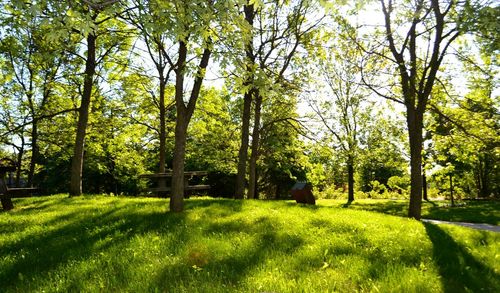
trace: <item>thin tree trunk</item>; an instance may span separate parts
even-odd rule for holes
[[[16,160],[16,166],[15,185],[17,187],[21,187],[20,185],[22,166],[22,161],[24,154],[24,139],[22,139],[22,145],[18,150],[18,154]]]
[[[260,141],[260,121],[261,113],[262,97],[259,93],[256,96],[254,112],[254,123],[252,137],[252,149],[251,153],[249,171],[250,171],[249,176],[249,181],[248,198],[253,199],[258,198],[257,189],[257,176],[256,165],[258,157],[258,153]]]
[[[36,121],[33,121],[31,135],[31,143],[32,153],[31,157],[30,162],[28,177],[28,181],[27,183],[28,187],[32,187],[33,185],[34,176],[36,164],[38,161],[39,154],[38,139],[38,125]]]
[[[87,55],[83,91],[81,104],[79,109],[79,113],[76,138],[73,157],[72,160],[71,177],[70,196],[78,196],[82,194],[82,178],[84,154],[84,145],[89,115],[90,106],[93,83],[93,79],[95,72],[96,60],[95,56],[96,50],[96,36],[92,33],[87,36]]]
[[[1,197],[0,200],[2,207],[4,211],[12,210],[14,207],[12,201],[10,197]],[[6,174],[4,173],[5,174],[0,174],[0,176],[3,176],[0,179],[0,194],[5,195],[7,192],[7,187],[5,179]]]
[[[422,167],[422,176],[423,196],[423,200],[428,201],[427,186],[427,182],[425,168],[425,162]]]
[[[249,138],[249,130],[251,111],[252,96],[252,92],[248,91],[244,96],[244,101],[242,121],[241,139],[241,143],[239,151],[238,160],[238,170],[236,183],[235,198],[238,199],[243,199],[245,190],[245,179],[248,156]]]
[[[237,173],[235,195],[233,196],[237,199],[243,199],[245,191],[245,176],[248,157],[249,137],[250,130],[249,132],[251,113],[251,106],[254,90],[253,90],[251,74],[253,74],[253,65],[255,61],[255,57],[253,53],[252,38],[248,38],[251,40],[246,45],[246,56],[247,60],[250,64],[247,65],[247,71],[249,75],[245,84],[250,86],[250,88],[244,95],[244,99],[242,120],[241,143],[238,158],[238,168]],[[253,28],[255,13],[254,4],[244,6],[245,19],[249,26]]]
[[[423,115],[420,114],[410,106],[407,106],[407,122],[409,134],[410,152],[410,171],[411,175],[410,190],[410,194],[409,217],[420,220],[421,216],[422,192],[422,146],[423,140],[422,136],[423,128]]]
[[[480,198],[482,195],[482,189],[483,191],[482,184],[482,163],[480,159],[478,163],[478,165],[475,172],[476,190],[476,198]]]
[[[165,84],[166,82],[163,76],[163,71],[161,68],[159,71],[160,76],[159,93],[160,122],[160,135],[159,140],[160,138],[159,157],[159,167],[158,169],[159,173],[165,173],[166,155],[166,120],[165,97]],[[158,187],[161,189],[166,189],[166,178],[160,177],[158,180]],[[161,197],[165,197],[167,192],[160,192],[157,194]]]
[[[348,158],[348,202],[350,202],[354,201],[354,165],[353,158]]]
[[[485,198],[489,197],[490,195],[490,185],[489,176],[491,171],[488,160],[483,155],[484,164],[483,171],[481,174],[481,183],[482,181],[481,190],[481,196]]]
[[[449,174],[450,191],[450,195],[451,205],[452,207],[455,206],[454,199],[454,195],[453,182],[453,178],[452,174]]]

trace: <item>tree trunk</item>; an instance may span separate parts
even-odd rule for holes
[[[173,162],[173,169],[171,187],[170,210],[174,212],[182,212],[184,208],[184,172],[185,150],[187,131],[187,111],[184,100],[184,77],[187,54],[187,46],[185,42],[179,41],[179,47],[178,66],[176,70],[175,98],[176,104],[176,116],[175,139]]]
[[[180,40],[179,45],[178,58],[176,72],[175,96],[176,110],[175,146],[174,151],[170,207],[170,211],[177,212],[183,211],[184,207],[184,166],[186,145],[187,133],[187,129],[192,116],[196,107],[196,103],[200,93],[205,72],[209,62],[211,51],[209,48],[205,48],[198,66],[190,96],[186,106],[184,99],[184,78],[188,48],[187,47],[186,41]]]
[[[84,84],[81,104],[79,109],[79,113],[76,138],[73,157],[72,160],[71,177],[70,196],[78,196],[82,194],[82,178],[84,154],[84,144],[89,115],[90,105],[93,83],[93,78],[95,73],[96,61],[95,57],[96,49],[96,36],[92,33],[87,36],[87,55],[85,71]]]
[[[262,96],[259,94],[257,94],[256,97],[254,113],[254,123],[252,137],[252,148],[249,167],[250,171],[249,176],[249,181],[248,198],[253,199],[258,198],[257,189],[257,174],[256,165],[258,157],[259,146],[260,142],[260,121],[262,100]]]
[[[166,155],[166,120],[165,97],[165,90],[166,82],[163,76],[163,71],[161,68],[159,71],[160,76],[159,93],[160,122],[160,135],[159,140],[160,138],[159,155],[159,164],[158,173],[165,173]],[[158,180],[158,187],[161,189],[166,189],[166,178],[160,177]],[[159,192],[158,196],[162,197],[166,197],[166,192]]]
[[[409,217],[420,220],[421,216],[422,192],[422,148],[423,140],[422,136],[423,128],[423,115],[417,111],[411,106],[407,104],[407,124],[409,133],[410,153],[410,169],[411,175],[410,190],[410,194]]]
[[[450,195],[451,205],[452,207],[455,206],[454,202],[454,198],[453,181],[453,175],[451,174],[449,174],[450,191]]]
[[[32,153],[31,157],[30,162],[28,177],[28,181],[27,183],[28,187],[33,187],[33,183],[36,164],[38,161],[39,154],[38,139],[38,125],[36,121],[33,121],[31,135],[31,139]]]
[[[487,158],[484,155],[482,159],[479,159],[485,162],[483,163],[485,164],[482,163],[483,166],[481,174],[481,195],[484,199],[490,196],[490,183],[489,176],[491,173],[490,165]]]
[[[238,170],[236,183],[235,198],[238,199],[244,199],[246,170],[248,156],[249,138],[249,128],[251,112],[252,95],[252,91],[248,91],[244,96],[244,101],[242,121],[241,142],[238,158]]]
[[[12,201],[10,197],[2,197],[1,196],[0,201],[4,210],[5,211],[12,210],[14,207]],[[1,174],[0,175],[0,194],[5,195],[7,192],[7,187],[5,179],[6,175],[5,173]]]
[[[247,64],[247,68],[248,76],[245,84],[251,86],[244,95],[244,100],[242,120],[241,143],[238,158],[238,168],[237,173],[235,195],[233,196],[237,199],[243,199],[245,191],[245,178],[248,155],[249,137],[249,129],[251,114],[251,105],[254,91],[252,84],[253,65],[255,62],[255,57],[253,53],[252,38],[248,38],[251,40],[247,43],[245,51],[247,60],[250,64]],[[255,13],[254,4],[244,5],[245,20],[249,25],[249,26],[253,28]]]
[[[354,165],[353,158],[348,158],[348,202],[350,202],[354,201]]]
[[[182,212],[184,208],[184,173],[185,153],[186,145],[187,129],[187,125],[185,117],[185,113],[184,109],[179,110],[178,107],[177,113],[175,133],[175,144],[173,160],[173,164],[172,183],[171,188],[170,211],[177,212]]]
[[[15,185],[17,187],[21,187],[20,185],[22,166],[22,161],[24,154],[24,138],[22,141],[22,145],[18,150],[18,152],[16,160],[16,166]]]
[[[423,169],[422,175],[423,195],[423,200],[428,201],[427,186],[426,173],[423,165],[422,169]]]

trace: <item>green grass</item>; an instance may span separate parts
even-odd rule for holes
[[[167,213],[168,200],[139,198],[95,197],[67,198],[63,194],[47,198],[15,199],[16,209],[10,212],[0,212],[0,292],[104,291],[135,292],[163,291],[170,292],[342,292],[363,291],[386,292],[500,292],[500,234],[451,226],[437,226],[403,218],[367,211],[333,207],[309,207],[297,205],[290,202],[242,201],[215,199],[189,199],[184,214]]]
[[[500,201],[495,201],[466,201],[460,202],[460,205],[453,207],[449,206],[449,201],[424,201],[422,204],[422,218],[449,221],[453,221],[477,223],[486,223],[494,225],[500,225]],[[408,200],[371,199],[361,199],[355,201],[350,204],[346,204],[346,200],[318,200],[318,205],[333,207],[373,211],[393,215],[405,217],[408,215]]]

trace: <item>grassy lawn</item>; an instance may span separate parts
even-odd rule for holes
[[[168,200],[139,198],[95,197],[67,198],[63,195],[46,198],[15,199],[16,209],[10,212],[0,212],[0,292],[55,291],[122,291],[143,292],[156,291],[179,292],[350,292],[354,291],[397,292],[500,292],[500,234],[452,226],[437,226],[399,217],[367,211],[337,207],[306,207],[287,202],[255,201],[240,201],[216,199],[191,199],[187,201],[186,212],[179,214],[167,213]]]
[[[460,206],[450,207],[448,201],[424,201],[422,207],[422,217],[428,219],[432,219],[448,221],[455,221],[477,223],[486,223],[496,225],[500,225],[500,201],[462,201]],[[408,200],[363,199],[353,201],[350,205],[346,205],[346,200],[317,200],[318,205],[324,206],[362,210],[367,210],[405,217],[408,215]]]

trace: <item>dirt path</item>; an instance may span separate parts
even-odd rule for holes
[[[439,220],[426,219],[422,219],[423,223],[424,222],[435,224],[449,224],[462,226],[471,228],[479,230],[485,230],[500,233],[500,226],[493,225],[489,224],[476,223],[458,222],[443,221]]]

